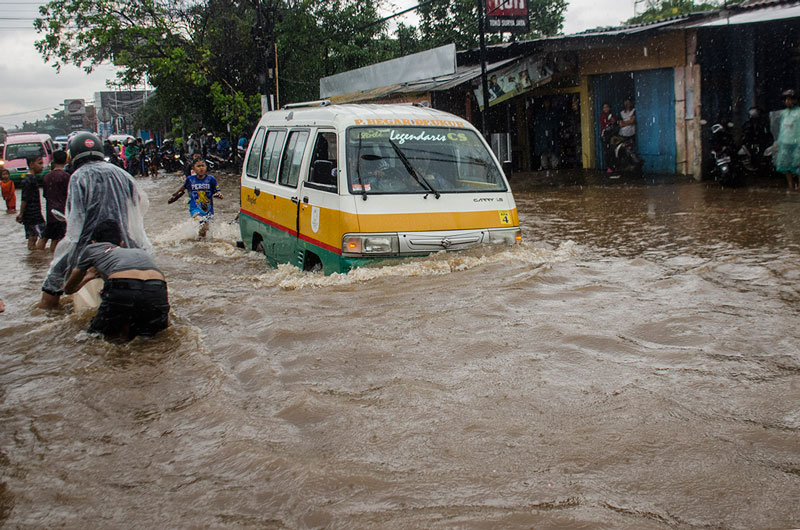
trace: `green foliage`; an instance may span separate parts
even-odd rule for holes
[[[478,47],[479,43],[477,11],[477,2],[473,0],[454,0],[450,1],[436,1],[419,8],[421,38],[427,49],[455,42],[457,49],[470,49]],[[523,35],[516,35],[517,40],[530,39],[558,33],[561,29],[567,4],[567,0],[529,0],[530,33]],[[499,43],[503,37],[501,34],[487,34],[487,43]]]
[[[44,119],[40,119],[33,122],[24,121],[19,130],[27,132],[37,132],[49,134],[53,137],[61,135],[66,135],[70,130],[69,119],[63,110],[60,110],[51,115],[47,115]]]
[[[702,2],[696,4],[694,0],[663,0],[658,6],[651,8],[637,16],[626,21],[625,24],[640,24],[653,22],[681,15],[711,10],[719,8],[718,3],[712,2]],[[738,3],[733,1],[728,0],[728,4]]]
[[[42,38],[35,44],[43,57],[57,68],[70,63],[91,71],[100,64],[111,63],[119,68],[116,83],[131,86],[147,80],[158,96],[150,99],[136,120],[142,128],[164,130],[177,125],[190,132],[201,125],[219,132],[229,126],[236,135],[259,117],[262,83],[278,93],[279,104],[319,98],[319,78],[452,42],[462,49],[478,45],[475,0],[436,0],[420,9],[420,28],[400,24],[391,37],[379,11],[384,1],[366,2],[359,0],[125,0],[52,0],[40,7],[40,17],[34,23]],[[530,0],[532,36],[554,34],[560,29],[567,0]],[[276,68],[278,83],[264,76],[267,67]],[[274,43],[269,37],[274,26]]]

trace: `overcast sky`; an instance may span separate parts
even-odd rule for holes
[[[104,67],[89,75],[74,66],[65,66],[59,74],[49,65],[45,63],[34,47],[34,42],[39,36],[32,28],[32,19],[37,16],[37,6],[40,2],[33,0],[0,0],[0,125],[7,129],[26,121],[33,121],[52,113],[59,108],[65,99],[79,99],[92,100],[95,92],[106,90],[105,80],[113,77],[113,68]],[[564,26],[564,33],[573,33],[601,26],[617,25],[622,21],[633,16],[633,0],[569,0]],[[393,0],[401,8],[419,3],[413,0]]]

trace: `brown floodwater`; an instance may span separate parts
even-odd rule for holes
[[[114,346],[84,334],[91,315],[75,312],[66,298],[63,311],[47,312],[34,308],[49,260],[46,252],[28,252],[13,215],[0,214],[0,256],[6,312],[0,315],[0,520],[6,528],[412,528],[513,529],[517,528],[734,529],[800,528],[800,197],[776,188],[726,190],[700,183],[515,187],[525,243],[511,250],[438,255],[326,277],[284,266],[271,270],[260,255],[236,248],[237,181],[233,176],[220,179],[227,199],[217,202],[217,220],[209,240],[198,241],[184,205],[165,202],[181,179],[164,175],[142,182],[152,201],[146,225],[171,289],[172,326],[154,339]]]

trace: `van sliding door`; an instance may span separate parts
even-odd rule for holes
[[[282,155],[278,178],[278,184],[294,204],[294,217],[290,232],[291,237],[284,238],[283,243],[277,250],[279,261],[288,262],[297,265],[297,256],[296,252],[298,245],[297,240],[299,229],[299,220],[300,204],[298,186],[305,152],[309,136],[309,130],[290,130]]]

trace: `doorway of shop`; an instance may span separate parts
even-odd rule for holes
[[[582,160],[581,148],[580,101],[578,94],[567,93],[547,95],[528,99],[528,107],[530,112],[528,122],[531,126],[529,132],[531,159],[531,168],[540,170],[573,168],[581,167]]]
[[[609,103],[614,114],[618,117],[625,97],[632,96],[636,110],[637,129],[636,134],[637,149],[644,163],[644,171],[648,173],[675,173],[676,167],[675,111],[674,77],[672,68],[598,75],[593,77],[595,132],[595,151],[599,167],[604,168],[608,166],[603,157],[602,142],[600,138],[600,118],[603,103]]]

